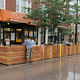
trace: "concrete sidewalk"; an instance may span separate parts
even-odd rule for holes
[[[25,64],[21,64],[8,66],[0,64],[0,80],[80,80],[80,55],[75,55],[71,56],[64,57],[61,59],[61,63],[59,59],[60,58],[54,59],[46,60],[34,62],[30,64],[30,63]]]

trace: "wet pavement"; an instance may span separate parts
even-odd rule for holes
[[[31,63],[32,64],[26,63],[28,64],[21,64],[8,66],[0,64],[0,80],[80,80],[80,54],[78,55],[74,55],[72,56],[62,57],[61,61],[59,58],[55,59],[44,60]]]

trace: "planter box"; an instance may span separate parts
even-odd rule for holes
[[[61,46],[61,57],[66,56],[68,55],[68,46],[67,45],[63,45]],[[55,53],[57,57],[60,57],[60,45],[57,45],[56,49],[58,49],[56,50],[56,53]],[[56,53],[57,53],[57,54]]]
[[[58,45],[53,45],[52,52],[52,57],[54,58],[59,57],[58,51],[59,49]]]
[[[7,47],[5,46],[1,47],[0,45],[0,63],[2,63],[8,65],[19,63],[24,63],[25,61],[25,52],[26,48],[25,50],[25,45],[20,45],[22,46],[17,46]]]
[[[80,45],[77,45],[77,53],[80,54]]]
[[[72,45],[70,46],[69,47],[69,54],[67,55],[73,55],[77,53],[76,45]]]
[[[66,45],[62,45],[62,56],[67,56],[68,54],[68,46]]]
[[[42,58],[42,53],[41,49],[42,51],[41,46],[33,46],[32,57],[32,61],[35,61],[43,59]]]
[[[0,56],[0,62],[4,64],[9,65],[21,63],[24,63],[25,61],[25,56],[21,57],[23,56],[19,57],[8,57]]]
[[[49,46],[42,46],[42,59],[48,59],[52,58],[52,46],[48,45]]]

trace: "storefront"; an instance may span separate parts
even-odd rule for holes
[[[0,44],[1,44],[5,45],[4,41],[5,43],[5,38],[7,34],[10,38],[10,45],[15,44],[19,44],[24,43],[25,37],[27,36],[32,39],[36,39],[34,40],[38,41],[38,32],[35,25],[31,22],[33,22],[33,20],[24,19],[24,17],[27,18],[27,15],[20,13],[10,11],[6,10],[0,10],[0,29],[1,27],[0,32],[1,33],[0,36],[1,43]]]
[[[21,63],[25,62],[25,53],[26,47],[25,49],[25,44],[24,44],[26,36],[27,36],[31,39],[36,39],[34,40],[38,41],[38,31],[36,27],[33,23],[33,20],[24,19],[24,17],[27,18],[27,15],[20,13],[10,11],[6,10],[0,10],[0,63],[6,64],[9,65],[19,63]],[[10,45],[8,46],[5,45],[6,36],[8,36],[10,39]]]

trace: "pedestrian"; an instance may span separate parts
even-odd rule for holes
[[[32,41],[32,45],[35,46],[36,44],[36,43],[33,39]]]
[[[32,42],[28,37],[25,41],[26,49],[27,47],[26,56],[26,61],[30,63],[32,62]]]
[[[10,46],[10,40],[9,35],[7,35],[5,40],[6,46]]]

